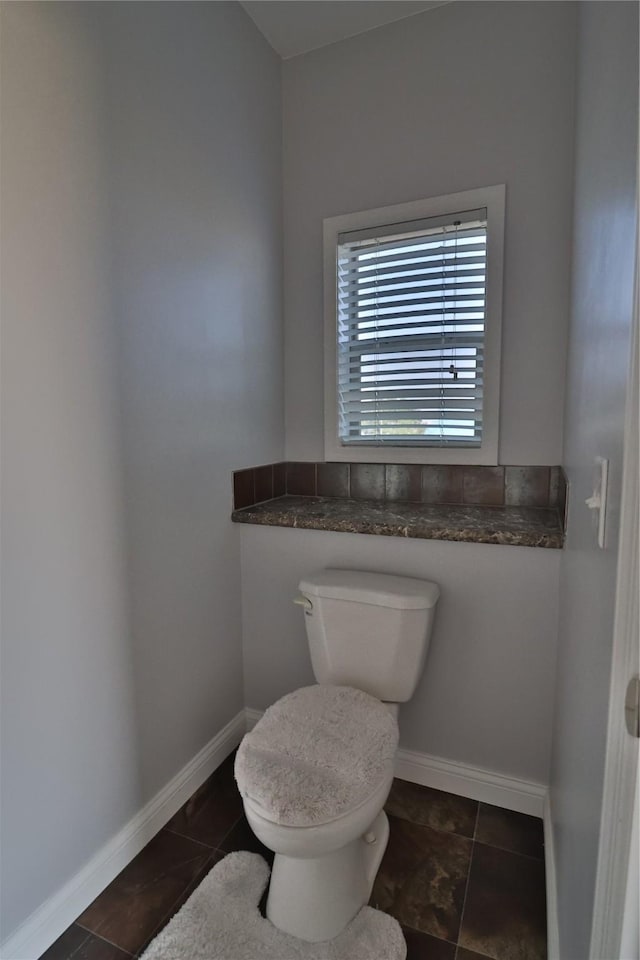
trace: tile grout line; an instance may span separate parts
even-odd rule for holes
[[[155,939],[167,925],[173,917],[190,897],[198,888],[216,863],[212,863],[210,868],[200,877],[196,883],[194,879],[188,882],[185,888],[182,892],[173,902],[154,929],[150,937],[137,952],[133,956],[138,957],[144,953]],[[212,860],[217,851],[216,848],[210,848],[210,854],[202,868]]]
[[[507,847],[504,847],[474,838],[474,842],[487,847],[530,860],[535,862],[544,863],[544,854],[538,856],[531,854],[526,854]]]
[[[90,936],[90,932],[86,930],[87,929],[76,922],[78,921],[73,921],[75,922],[69,926],[78,926],[82,931],[86,933],[85,938],[81,942],[68,956],[67,960],[71,960],[86,943]]]
[[[466,840],[474,841],[475,827],[475,821],[477,821],[477,810],[474,823],[474,833],[470,835],[456,832],[458,831],[444,829],[440,827],[435,827],[428,823],[414,820],[391,812],[384,808],[388,816],[404,822],[410,823],[416,826],[425,827],[445,836],[454,836]],[[478,801],[473,801],[479,803]]]
[[[214,848],[223,851],[222,848],[222,844],[224,843],[231,833],[240,822],[243,818],[244,814],[244,810],[234,822],[232,825],[224,834],[220,839],[219,844]]]
[[[472,841],[475,842],[476,840],[476,836],[479,822],[479,818],[481,803],[481,801],[478,801],[475,820],[474,829],[472,837]]]
[[[478,825],[480,810],[480,801],[478,803],[470,854],[469,865],[467,876],[459,925],[456,940],[456,957],[460,946],[460,938],[462,931],[467,898],[469,889],[475,843],[475,838]]]
[[[413,926],[410,924],[399,920],[391,914],[386,911],[381,911],[387,916],[392,916],[399,924],[401,928],[405,928],[422,936],[426,936],[438,941],[448,944],[457,949],[458,944],[455,942],[445,938],[440,937],[435,934],[425,931]],[[379,910],[381,908],[375,908]]]
[[[204,841],[198,840],[191,836],[167,825],[161,829],[158,833],[154,835],[153,839],[162,832],[170,833],[175,836],[178,836],[183,839],[199,844],[209,850],[213,850],[217,849],[215,846]]]
[[[88,939],[92,936],[106,943],[120,951],[127,956],[132,958],[136,956],[136,954],[132,953],[113,941],[98,933],[89,929],[77,921],[75,921],[76,925],[87,932],[88,936],[83,942],[81,946],[85,945]],[[75,952],[70,956],[69,960],[71,960],[77,951],[73,951]]]

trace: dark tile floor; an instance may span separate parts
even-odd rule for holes
[[[408,960],[541,960],[546,957],[546,925],[542,821],[396,779],[386,807],[391,827],[390,841],[377,878],[371,903],[396,917],[403,926],[408,947]],[[215,863],[231,850],[250,850],[271,857],[248,828],[233,777],[232,755],[43,956],[41,960],[120,960],[139,956]]]

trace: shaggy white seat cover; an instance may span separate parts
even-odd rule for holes
[[[241,794],[258,804],[264,817],[276,823],[288,826],[308,826],[326,823],[355,808],[369,797],[392,768],[398,742],[398,726],[396,720],[380,701],[362,691],[347,686],[316,685],[300,689],[282,698],[270,707],[252,731],[245,736],[238,750],[235,763],[235,775]]]

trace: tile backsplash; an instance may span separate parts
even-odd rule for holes
[[[291,461],[258,466],[237,471],[233,473],[234,508],[239,509],[288,494],[292,495],[391,501],[410,501],[434,504],[455,504],[542,507],[557,507],[564,517],[566,494],[566,479],[561,466],[483,466],[358,463]]]

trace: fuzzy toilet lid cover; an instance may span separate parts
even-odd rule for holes
[[[308,826],[326,823],[344,814],[366,800],[392,768],[399,738],[397,721],[380,701],[364,692],[347,686],[315,685],[300,689],[282,698],[270,707],[251,732],[245,736],[238,750],[235,765],[235,775],[241,793],[259,806],[264,817],[275,823],[288,826]]]

